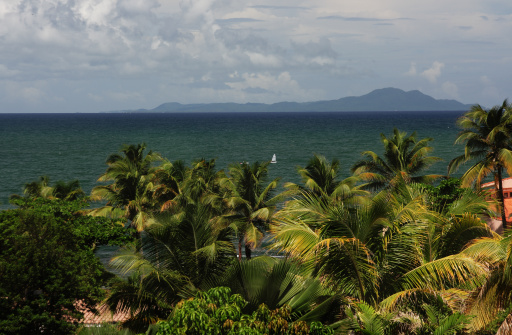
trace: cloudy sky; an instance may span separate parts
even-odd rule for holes
[[[164,102],[196,103],[217,102],[262,102],[330,100],[348,96],[365,94],[377,88],[396,87],[407,91],[417,89],[436,98],[456,99],[464,103],[479,103],[485,106],[492,106],[512,97],[512,1],[508,0],[314,0],[47,0],[0,0],[0,112],[93,112],[124,109],[153,108]]]

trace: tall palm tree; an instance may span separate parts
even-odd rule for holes
[[[512,173],[512,144],[511,140],[512,128],[512,106],[505,100],[501,105],[495,106],[488,110],[484,109],[479,105],[473,105],[471,109],[458,119],[457,123],[462,129],[454,143],[465,143],[465,150],[464,154],[457,157],[452,160],[449,165],[449,173],[456,171],[460,165],[469,161],[474,161],[474,164],[466,171],[462,177],[462,186],[467,187],[474,183],[477,188],[479,188],[484,178],[490,174],[494,176],[495,190],[498,197],[503,227],[505,229],[507,224],[504,206],[503,184],[502,183],[504,169],[510,174]]]
[[[152,195],[154,184],[152,180],[154,170],[153,163],[162,159],[160,155],[151,151],[146,154],[143,154],[147,146],[144,143],[136,145],[124,145],[121,149],[122,154],[113,154],[109,156],[106,162],[108,167],[104,174],[102,174],[98,180],[100,182],[113,182],[108,185],[100,185],[93,188],[91,195],[91,200],[106,200],[107,204],[100,208],[91,211],[91,215],[101,215],[118,216],[121,212],[131,223],[139,231],[143,230],[148,216],[148,212],[152,210],[154,206]]]
[[[376,189],[394,187],[401,179],[408,183],[414,182],[421,183],[430,183],[442,176],[434,174],[428,175],[419,175],[425,170],[433,164],[441,159],[437,157],[429,156],[430,152],[434,149],[428,144],[433,138],[426,138],[416,141],[416,132],[408,136],[406,132],[402,132],[394,127],[393,136],[388,138],[383,134],[381,134],[381,140],[384,146],[383,158],[372,151],[366,151],[361,153],[366,158],[355,163],[351,170],[356,175],[368,183],[365,187]]]
[[[239,260],[242,261],[242,246],[245,246],[245,254],[247,259],[251,258],[252,249],[260,243],[263,237],[266,226],[270,220],[277,204],[283,199],[284,195],[280,194],[275,196],[272,195],[272,191],[277,187],[279,178],[274,179],[270,183],[266,184],[269,162],[262,163],[256,162],[250,165],[248,164],[234,164],[229,167],[229,176],[221,181],[225,194],[224,192],[223,198],[227,208],[227,213],[222,217],[226,222],[232,226],[237,233],[238,237],[238,248]]]

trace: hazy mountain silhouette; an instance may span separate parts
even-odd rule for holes
[[[254,103],[239,104],[233,103],[180,104],[175,102],[165,103],[153,109],[147,110],[143,109],[121,112],[307,112],[369,111],[465,111],[470,109],[471,105],[461,103],[455,100],[439,99],[435,99],[416,90],[406,92],[400,89],[394,88],[385,88],[375,90],[365,95],[345,97],[337,100],[330,100],[299,103],[293,102],[281,102],[272,104]]]

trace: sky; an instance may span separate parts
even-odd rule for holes
[[[453,99],[470,104],[476,103],[490,107],[512,97],[512,1],[508,0],[314,0],[76,0],[0,0],[0,113],[57,112],[80,113],[143,108],[150,109],[166,102],[193,103],[227,102],[248,103],[300,102],[337,99],[348,96],[360,96],[379,88],[394,87],[407,91],[418,90],[437,99]]]

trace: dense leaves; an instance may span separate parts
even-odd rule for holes
[[[392,136],[388,138],[382,133],[381,138],[384,148],[384,154],[381,156],[372,151],[366,151],[362,152],[364,159],[355,163],[352,168],[352,172],[367,182],[367,187],[373,189],[379,189],[385,187],[393,187],[398,184],[401,180],[407,183],[414,182],[419,182],[430,183],[442,176],[438,175],[422,175],[421,173],[440,160],[441,158],[429,156],[433,149],[429,144],[433,138],[416,139],[416,134],[414,133],[408,136],[406,132],[402,132],[395,128]]]
[[[71,334],[82,315],[76,304],[80,302],[86,309],[91,309],[102,296],[101,287],[106,279],[103,267],[93,253],[92,249],[84,243],[85,239],[77,235],[77,223],[72,218],[65,205],[60,212],[58,204],[51,204],[52,209],[39,207],[5,211],[0,214],[0,230],[2,237],[0,244],[0,325],[3,334]]]
[[[125,245],[133,240],[130,229],[125,228],[125,220],[113,219],[105,217],[94,217],[87,215],[88,202],[84,199],[72,201],[68,201],[57,199],[53,199],[36,198],[32,199],[20,198],[13,198],[10,202],[21,209],[31,209],[43,215],[50,215],[63,222],[69,223],[75,238],[75,243],[92,248],[101,245]]]
[[[425,170],[440,159],[431,156],[430,138],[420,139],[395,129],[391,137],[381,135],[384,151],[382,156],[368,150],[352,169],[353,175],[343,179],[339,162],[316,154],[304,167],[297,168],[303,184],[286,183],[284,192],[275,194],[279,188],[278,179],[266,181],[270,163],[234,164],[225,172],[216,168],[215,160],[200,159],[187,166],[179,161],[171,162],[150,151],[146,154],[144,144],[126,146],[107,159],[107,170],[98,181],[109,183],[93,188],[92,198],[105,201],[102,207],[88,211],[86,200],[64,201],[69,195],[80,194],[73,182],[50,186],[47,179],[27,184],[24,197],[12,197],[12,203],[20,208],[0,213],[0,232],[5,237],[0,243],[0,327],[6,334],[23,332],[70,333],[81,316],[75,302],[91,309],[102,295],[101,284],[109,288],[104,303],[112,309],[128,316],[118,327],[139,333],[151,327],[160,334],[333,334],[463,334],[471,332],[481,334],[508,329],[512,315],[512,244],[510,235],[501,236],[490,230],[484,220],[495,215],[489,195],[477,189],[462,188],[492,172],[501,190],[501,173],[508,169],[512,126],[510,106],[506,103],[487,112],[476,106],[458,122],[464,129],[457,141],[466,143],[466,152],[450,163],[452,169],[472,158],[481,159],[461,180],[451,178],[432,185],[440,175],[424,175]],[[122,275],[105,282],[107,276],[93,254],[95,247],[104,244],[124,245],[110,263]],[[252,251],[265,238],[270,239],[269,255],[252,258]],[[111,326],[97,329],[109,333],[117,332]]]
[[[287,306],[272,310],[265,305],[260,305],[258,309],[251,314],[243,314],[242,310],[247,303],[239,294],[232,295],[230,289],[223,287],[218,287],[200,293],[193,299],[181,301],[174,309],[167,322],[160,322],[158,335],[184,334],[193,335],[213,334],[224,335],[246,334],[255,335],[286,335],[290,334],[299,335],[323,335],[334,334],[333,330],[317,322],[309,324],[303,321],[292,322],[290,310]]]
[[[462,177],[462,186],[468,186],[474,183],[478,189],[485,177],[492,173],[494,178],[495,190],[497,196],[500,203],[501,217],[503,223],[503,227],[506,228],[506,220],[504,206],[504,200],[502,180],[504,171],[512,174],[512,144],[511,140],[512,128],[512,106],[505,100],[502,104],[486,110],[479,105],[475,105],[456,122],[462,130],[457,137],[456,143],[464,143],[465,147],[464,154],[457,157],[452,160],[449,165],[449,171],[453,172],[459,168],[463,163],[471,162],[472,166],[466,171]]]

